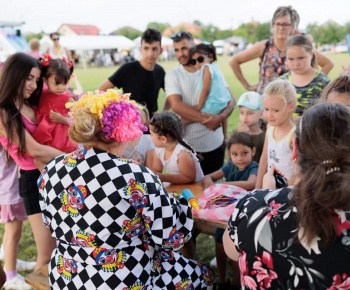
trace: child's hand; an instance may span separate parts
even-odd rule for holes
[[[50,118],[51,122],[64,124],[67,125],[68,125],[68,118],[67,118],[63,116],[59,113],[55,112],[52,110],[50,112]]]
[[[239,125],[238,123],[237,130],[239,132],[243,132],[248,133],[250,131],[249,127],[245,124],[244,123],[240,123]]]
[[[202,180],[202,184],[204,188],[205,189],[214,184],[214,183],[210,176],[204,176]]]
[[[273,190],[276,189],[276,180],[274,174],[274,172],[276,172],[281,175],[284,176],[282,172],[277,168],[276,168],[274,164],[272,162],[271,166],[263,178],[263,184],[262,188],[265,189],[269,189]]]

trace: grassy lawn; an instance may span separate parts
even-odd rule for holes
[[[92,90],[96,90],[101,83],[115,71],[118,67],[104,68],[89,68],[85,70],[79,67],[75,67],[75,73],[78,77],[85,91]],[[26,221],[23,226],[22,236],[19,248],[19,258],[28,261],[35,261],[36,257],[36,249],[35,244],[29,223]],[[223,73],[230,88],[236,99],[245,91],[243,87],[235,77],[231,69],[228,64],[229,57],[223,56],[218,58],[218,63]],[[200,234],[197,239],[197,259],[208,263],[215,255],[215,244],[214,240],[205,235]],[[330,78],[333,79],[338,76],[342,69],[342,66],[347,64],[350,58],[348,54],[331,54],[330,56],[336,65],[329,75]],[[258,61],[256,60],[243,65],[242,69],[249,82],[253,83],[258,81]],[[238,120],[237,110],[235,110],[229,119],[229,132],[236,128]],[[169,61],[160,63],[164,68],[167,71],[178,65],[178,61]],[[162,108],[165,97],[165,93],[161,90],[158,101],[159,108]],[[2,241],[4,226],[0,224],[0,241]],[[21,273],[25,275],[27,273]]]

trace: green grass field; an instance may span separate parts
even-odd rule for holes
[[[77,66],[75,69],[75,73],[78,77],[85,91],[92,90],[96,90],[101,83],[115,71],[118,67],[104,68],[89,68],[85,70]],[[22,237],[20,242],[19,251],[19,258],[28,261],[35,261],[36,257],[36,249],[34,240],[29,223],[26,221],[23,225]],[[228,64],[229,57],[223,56],[218,58],[218,64],[225,77],[228,84],[236,99],[245,91],[243,87],[235,77],[231,69]],[[215,256],[215,243],[213,239],[205,235],[200,234],[197,239],[197,259],[204,262],[209,263],[211,259]],[[335,65],[329,76],[332,79],[336,78],[342,70],[342,66],[347,64],[350,58],[348,54],[330,54],[330,56],[334,62]],[[242,69],[247,79],[252,83],[257,82],[258,80],[258,61],[256,60],[243,65]],[[238,120],[237,110],[235,110],[229,118],[229,133],[236,128]],[[164,68],[167,71],[178,65],[178,61],[171,61],[169,62],[162,62],[160,63]],[[165,93],[161,90],[158,101],[159,108],[162,108],[165,97]],[[0,241],[2,241],[4,226],[0,224]],[[24,275],[27,273],[21,273]]]

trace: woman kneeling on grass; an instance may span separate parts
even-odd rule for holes
[[[294,187],[275,190],[257,190],[243,198],[237,205],[224,235],[224,245],[227,255],[235,260],[239,260],[242,286],[252,289],[350,289],[350,147],[348,141],[350,137],[350,111],[342,104],[320,103],[306,110],[297,127],[293,145],[292,158],[295,162],[296,179]],[[275,189],[274,167],[273,165],[264,177],[263,188]]]
[[[49,267],[50,286],[54,289],[165,289],[212,289],[213,275],[211,271],[206,265],[186,258],[174,251],[180,248],[190,239],[193,222],[191,209],[187,201],[180,195],[170,195],[164,190],[158,177],[146,167],[132,160],[121,158],[128,142],[140,136],[146,127],[142,126],[139,109],[126,95],[119,95],[117,91],[109,90],[96,96],[91,92],[82,96],[81,100],[71,104],[72,123],[69,129],[69,136],[72,141],[84,145],[75,152],[57,157],[45,167],[39,180],[42,208],[45,221],[57,243]]]

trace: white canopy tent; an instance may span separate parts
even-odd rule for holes
[[[130,50],[136,46],[134,42],[124,36],[119,35],[103,36],[81,35],[77,35],[75,36],[60,36],[60,44],[70,50],[90,50],[107,49]]]
[[[72,36],[60,36],[60,44],[69,50],[81,51],[81,57],[84,69],[86,66],[86,54],[90,51],[96,50],[100,50],[102,55],[102,50],[118,49],[119,52],[125,50],[129,51],[135,48],[136,44],[131,40],[125,37],[126,36],[116,35],[103,36],[97,35],[98,36],[90,35],[76,35]],[[52,45],[52,42],[48,36],[44,36],[40,41],[42,50],[46,51],[46,49]]]
[[[167,46],[172,46],[173,44],[173,40],[170,38],[162,36],[161,45],[162,47]],[[135,42],[136,47],[140,47],[141,45],[141,36],[140,36],[133,40],[134,44]]]

